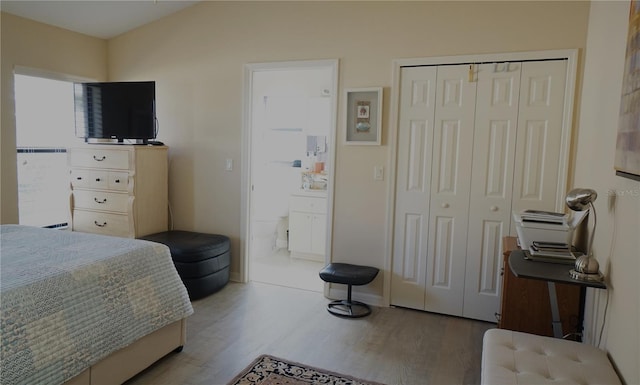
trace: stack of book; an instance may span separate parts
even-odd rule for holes
[[[539,241],[533,241],[529,249],[528,257],[533,260],[537,260],[551,262],[572,264],[575,261],[576,257],[570,245],[562,243]]]

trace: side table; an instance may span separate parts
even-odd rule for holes
[[[572,265],[533,261],[525,258],[525,251],[521,250],[514,250],[509,257],[509,270],[517,277],[546,281],[548,289],[552,316],[552,324],[554,337],[562,338],[563,334],[558,305],[558,298],[556,292],[556,283],[576,285],[580,286],[581,291],[580,306],[580,324],[578,325],[579,331],[582,331],[582,318],[584,307],[584,299],[586,288],[589,287],[601,289],[606,289],[606,285],[602,282],[592,282],[577,280],[571,277],[569,272],[572,267]]]

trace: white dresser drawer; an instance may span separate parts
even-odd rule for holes
[[[86,169],[70,169],[70,181],[73,188],[88,188],[91,184],[91,171]]]
[[[127,191],[129,184],[129,173],[125,171],[123,172],[112,171],[108,173],[108,187],[110,190],[123,191]]]
[[[69,150],[69,163],[71,167],[81,167],[129,170],[130,165],[130,152],[126,150],[95,148],[74,148]]]
[[[82,188],[105,189],[109,189],[109,172],[101,170],[79,169],[71,169],[71,183],[74,188]]]
[[[291,196],[290,199],[290,204],[289,208],[293,211],[298,211],[314,213],[319,213],[323,214],[326,213],[327,207],[327,202],[326,198],[311,197]]]
[[[129,210],[129,195],[125,193],[111,192],[88,190],[73,190],[74,203],[74,207],[86,209],[109,211],[113,211],[123,213],[127,213]]]
[[[73,168],[70,172],[71,184],[74,188],[108,189],[108,190],[127,191],[129,183],[129,173],[126,171],[109,171]]]
[[[86,232],[107,235],[125,237],[133,237],[133,233],[130,229],[129,217],[125,214],[116,214],[104,213],[77,209],[73,211],[73,231]]]

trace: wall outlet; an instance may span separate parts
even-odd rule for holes
[[[374,166],[374,177],[373,175],[374,180],[379,181],[385,180],[384,179],[384,170],[383,166]]]

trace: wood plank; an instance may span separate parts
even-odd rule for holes
[[[360,319],[343,319],[330,315],[325,308],[329,301],[320,293],[257,283],[244,284],[230,283],[219,292],[193,303],[195,313],[187,321],[187,344],[182,352],[169,355],[125,384],[164,384],[225,384],[260,354],[267,354],[364,379],[390,384],[472,384],[479,383],[480,373],[482,338],[484,332],[496,324],[400,308],[374,308],[371,316]]]

